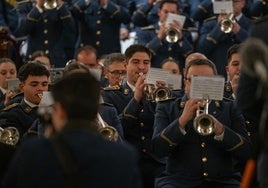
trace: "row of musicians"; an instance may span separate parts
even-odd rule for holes
[[[38,0],[35,4],[29,1],[19,3],[16,9],[16,14],[20,15],[15,28],[11,33],[17,37],[27,36],[28,47],[27,45],[26,59],[30,58],[33,52],[37,50],[42,50],[51,57],[52,66],[57,67],[63,67],[68,59],[72,59],[77,48],[86,45],[92,45],[98,52],[98,56],[121,51],[119,35],[120,28],[122,23],[128,24],[132,19],[134,23],[141,24],[136,29],[138,43],[146,45],[153,51],[152,67],[160,67],[160,62],[167,58],[171,57],[177,61],[181,69],[184,68],[185,57],[190,53],[196,51],[203,53],[216,64],[219,74],[225,75],[225,71],[224,67],[226,60],[225,55],[229,47],[234,44],[243,42],[248,36],[251,24],[251,20],[244,15],[242,11],[246,4],[245,0],[233,1],[235,22],[231,32],[227,34],[220,30],[219,22],[227,16],[218,16],[210,18],[203,24],[202,28],[195,30],[198,34],[198,39],[192,36],[193,32],[188,30],[196,25],[188,18],[183,27],[179,23],[172,24],[181,34],[177,42],[170,43],[165,40],[165,23],[168,13],[180,14],[180,6],[177,1],[171,0],[165,0],[158,3],[157,14],[157,19],[150,23],[148,23],[153,25],[142,24],[144,19],[146,20],[147,11],[138,9],[133,16],[138,17],[136,21],[133,20],[124,5],[123,1],[100,1],[101,5],[94,1],[77,1],[72,4],[71,8],[60,2],[57,8],[50,10],[46,10],[42,8],[43,2]],[[140,27],[141,25],[146,27]]]
[[[144,99],[144,84],[145,76],[150,67],[151,53],[149,49],[141,45],[132,45],[126,51],[125,56],[127,64],[127,81],[117,89],[109,90],[104,90],[102,94],[103,99],[106,103],[102,107],[109,106],[115,114],[119,114],[119,122],[123,126],[118,131],[121,136],[138,150],[140,154],[140,167],[144,183],[144,187],[154,187],[154,182],[157,188],[166,185],[172,185],[176,187],[203,186],[234,185],[239,186],[243,166],[249,155],[251,147],[243,116],[236,108],[235,103],[228,101],[212,101],[209,107],[209,112],[213,117],[215,129],[212,135],[207,136],[203,136],[197,133],[193,128],[192,121],[198,108],[200,107],[200,101],[195,99],[189,99],[189,94],[192,75],[204,75],[209,76],[216,75],[217,71],[215,66],[209,59],[197,59],[189,62],[186,68],[184,81],[185,89],[180,93],[181,95],[159,103],[158,104]],[[39,94],[46,90],[48,85],[48,71],[36,63],[28,63],[18,72],[21,78],[24,94],[23,99],[19,104],[14,103],[8,107],[4,108],[0,115],[1,127],[16,126],[22,135],[28,131],[29,127],[37,117],[37,115],[34,109],[40,102]],[[39,69],[43,71],[33,71],[36,73],[44,71],[38,75],[32,75],[34,72],[26,72],[34,68]],[[109,124],[115,126],[109,117],[106,119],[103,115],[103,119]],[[81,64],[77,64],[77,66],[81,69]],[[103,113],[110,111],[104,110]],[[35,79],[39,81],[32,81]]]

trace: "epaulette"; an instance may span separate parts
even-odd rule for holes
[[[105,91],[111,91],[120,90],[120,86],[109,86],[102,89]]]
[[[102,105],[113,106],[111,107],[115,106],[111,103],[103,102]]]
[[[141,27],[141,30],[150,30],[155,29],[154,25],[147,25],[149,26]]]
[[[158,102],[162,103],[165,102],[169,101],[174,100],[177,98],[175,97],[171,97],[169,98],[157,101]]]
[[[23,94],[23,92],[18,92],[20,93],[17,93],[13,96],[10,98],[12,99],[18,96]]]
[[[216,16],[214,16],[204,19],[203,23],[205,23],[209,21],[213,20],[217,18]]]
[[[29,2],[32,2],[29,0],[21,0],[23,1],[19,1],[18,0],[17,5]]]
[[[6,111],[12,109],[14,107],[18,106],[20,104],[18,103],[15,103],[11,104],[2,109],[4,111]]]

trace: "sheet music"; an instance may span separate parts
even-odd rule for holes
[[[165,70],[160,68],[150,68],[147,74],[146,75],[145,83],[148,84],[153,84],[155,85],[157,81],[162,81],[166,83],[167,83],[167,81],[169,74],[169,70]]]
[[[173,90],[176,90],[181,89],[182,83],[182,75],[173,74],[169,74],[167,81],[167,87]]]
[[[209,96],[209,99],[214,100],[221,100],[223,99],[224,85],[225,81],[224,77],[220,76],[192,76],[191,78],[190,97],[190,98],[203,99],[204,96]]]
[[[169,24],[173,22],[173,20],[178,21],[182,27],[183,27],[183,26],[185,22],[186,17],[185,16],[171,13],[168,13],[168,15],[165,23],[167,28],[168,26],[169,28]]]
[[[229,13],[233,13],[233,4],[232,0],[228,1],[214,1],[213,4],[213,10],[214,14],[219,14],[224,13],[228,14]]]
[[[13,78],[15,79],[7,79],[8,90],[15,92],[19,92],[20,91],[19,86],[20,82],[18,78]]]

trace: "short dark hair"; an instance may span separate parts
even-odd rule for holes
[[[108,68],[112,63],[117,62],[124,62],[125,60],[125,56],[123,54],[119,53],[112,53],[108,55],[107,55],[104,61],[104,69],[108,69]]]
[[[177,6],[177,10],[181,9],[180,8],[180,5],[178,1],[179,0],[162,0],[161,2],[160,0],[159,9],[163,9],[162,8],[165,3],[170,3],[178,5]]]
[[[63,74],[66,75],[70,73],[70,72],[74,72],[76,70],[83,70],[83,72],[85,72],[90,73],[89,68],[85,65],[84,64],[79,62],[75,60],[71,61],[73,62],[67,63],[69,64],[65,66]]]
[[[217,71],[216,67],[214,63],[208,59],[195,59],[191,61],[190,61],[186,67],[185,70],[185,79],[187,75],[190,67],[193,66],[198,65],[196,66],[201,65],[206,65],[212,68],[213,71],[215,75],[217,75]]]
[[[49,77],[50,75],[50,74],[47,68],[39,62],[37,61],[31,61],[21,66],[18,73],[18,77],[21,82],[25,81],[28,77],[29,76],[45,76]]]
[[[239,52],[239,50],[241,46],[240,44],[235,44],[231,46],[227,51],[227,62],[228,66],[231,60],[231,56],[234,54],[238,54]]]
[[[14,64],[15,65],[16,65],[14,61],[12,59],[8,58],[1,58],[0,60],[0,64],[9,62],[10,63]]]
[[[147,53],[150,58],[152,57],[152,54],[150,50],[146,46],[138,44],[134,44],[132,45],[131,45],[126,49],[125,54],[126,61],[128,64],[128,62],[131,58],[136,52],[143,52]]]
[[[95,119],[98,111],[99,106],[100,88],[100,84],[91,74],[87,73],[83,73],[79,72],[80,73],[73,73],[65,76],[54,84],[52,91],[52,95],[55,102],[59,102],[63,107],[66,111],[68,119],[84,119],[91,120]]]
[[[89,51],[94,53],[94,55],[95,53],[97,58],[98,56],[98,55],[97,51],[94,47],[89,45],[84,45],[86,46],[83,46],[77,49],[77,51],[75,53],[75,57],[73,57],[77,60],[79,54],[83,51]]]

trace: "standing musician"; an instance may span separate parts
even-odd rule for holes
[[[213,76],[217,74],[215,66],[209,59],[197,59],[190,62],[186,68],[184,81],[185,87],[185,95],[181,98],[159,103],[156,108],[153,139],[153,149],[156,155],[160,157],[168,157],[168,161],[166,166],[166,170],[156,179],[156,188],[169,187],[175,188],[192,187],[200,188],[215,187],[225,187],[234,188],[239,186],[241,175],[239,171],[234,168],[233,158],[244,162],[248,156],[250,148],[250,144],[245,127],[243,118],[233,103],[221,101],[211,101],[208,107],[208,112],[212,118],[211,125],[214,129],[213,133],[205,136],[198,131],[199,129],[193,127],[193,121],[195,121],[196,113],[202,106],[202,102],[198,99],[190,98],[191,78],[194,75]],[[200,119],[198,125],[202,123]]]

